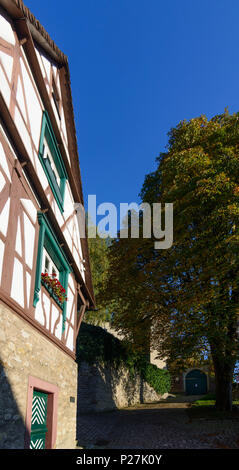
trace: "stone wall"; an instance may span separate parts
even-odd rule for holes
[[[111,367],[107,367],[99,363],[90,365],[83,361],[79,366],[78,373],[78,412],[82,413],[104,411],[113,410],[119,408],[123,408],[134,404],[157,401],[162,398],[166,398],[168,394],[161,396],[156,393],[153,388],[143,381],[139,375],[131,376],[128,369],[122,366],[117,369]]]
[[[151,347],[149,354],[150,363],[153,364],[155,364],[158,368],[163,369],[167,368],[166,367],[167,362],[166,358],[164,359],[158,359],[158,352],[152,348]],[[117,331],[111,326],[109,322],[105,322],[103,325],[103,328],[108,332],[120,340],[124,340],[124,336]]]
[[[0,448],[24,448],[25,422],[27,405],[28,377],[32,376],[59,387],[57,419],[57,429],[56,448],[74,448],[76,441],[76,415],[77,393],[77,365],[74,360],[58,348],[29,324],[11,311],[4,304],[0,303]],[[70,401],[70,397],[75,397],[75,402]]]

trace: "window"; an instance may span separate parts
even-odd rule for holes
[[[65,187],[67,175],[63,160],[60,152],[58,146],[51,124],[49,117],[46,111],[43,112],[41,135],[40,137],[39,154],[39,158],[41,162],[47,177],[48,181],[61,212],[63,212]]]
[[[56,276],[58,279],[59,277],[59,272],[57,268],[49,254],[45,248],[43,248],[43,253],[42,268],[42,272],[45,273]]]
[[[46,138],[44,136],[44,141],[43,145],[42,156],[44,163],[45,166],[48,167],[48,171],[52,174],[52,176],[56,182],[56,183],[58,186],[59,189],[61,180],[54,160],[51,152],[48,145]]]
[[[40,226],[38,246],[37,260],[35,285],[33,304],[35,308],[39,298],[39,294],[42,285],[46,288],[51,296],[62,310],[63,318],[63,331],[65,330],[66,312],[66,300],[61,300],[67,297],[68,277],[71,269],[63,252],[45,215],[39,212],[38,215],[38,221]],[[62,295],[58,294],[58,290],[53,288],[51,282],[48,281],[53,278],[57,280],[64,291]]]

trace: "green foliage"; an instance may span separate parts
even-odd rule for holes
[[[126,352],[120,340],[99,326],[89,324],[82,322],[78,336],[77,341],[77,362],[85,361],[90,364],[92,364],[97,361],[105,364],[110,363],[114,365],[118,365],[122,362],[126,362]]]
[[[129,371],[131,376],[139,373],[145,381],[151,385],[157,393],[162,394],[168,392],[170,389],[170,375],[168,371],[160,369],[146,361],[144,357],[138,354],[117,338],[102,328],[98,326],[91,325],[83,322],[77,339],[77,362],[79,363],[85,361],[90,364],[97,362],[110,366],[118,367],[123,364]]]
[[[85,315],[85,321],[92,324],[97,325],[101,325],[106,321],[110,321],[110,314],[108,309],[102,303],[99,298],[99,294],[100,290],[104,288],[104,286],[108,273],[109,265],[108,254],[108,250],[109,240],[101,238],[97,234],[97,237],[88,239],[89,254],[90,258],[91,270],[93,285],[96,302],[96,311],[87,311]]]
[[[196,406],[202,402],[212,402],[216,403],[215,402],[216,397],[214,393],[207,393],[209,394],[205,394],[202,398],[201,396],[200,400],[195,400],[197,401],[193,402],[193,406]]]
[[[232,404],[232,411],[218,411],[215,409],[216,397],[215,393],[208,393],[202,397],[191,404],[187,411],[191,419],[225,419],[238,417],[238,411],[239,399],[233,399]]]
[[[141,369],[142,376],[147,383],[154,388],[154,389],[157,393],[161,395],[170,391],[171,385],[171,380],[169,372],[166,370],[160,369],[155,365],[150,363],[146,363]]]
[[[238,354],[237,326],[239,307],[239,148],[239,112],[232,115],[226,112],[209,120],[204,116],[181,122],[170,132],[167,150],[158,157],[156,171],[146,176],[141,193],[142,201],[151,204],[157,202],[174,204],[174,243],[169,250],[154,250],[153,239],[118,239],[113,242],[109,250],[110,274],[101,295],[114,306],[114,327],[131,342],[143,348],[145,331],[150,329],[151,342],[161,358],[167,357],[169,362],[180,361],[191,358],[197,360],[211,354],[215,373],[217,394],[217,407],[231,406],[228,392]]]

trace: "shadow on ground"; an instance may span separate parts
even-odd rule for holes
[[[225,421],[221,420],[208,421],[202,420],[190,420],[187,410],[191,403],[199,398],[197,395],[192,397],[183,395],[185,396],[172,396],[162,402],[146,404],[140,404],[136,406],[110,412],[106,413],[98,413],[87,415],[79,415],[78,426],[78,442],[81,447],[88,448],[117,449],[200,449],[230,448],[238,448],[238,441],[239,435],[238,426],[238,422],[231,421],[229,426]]]

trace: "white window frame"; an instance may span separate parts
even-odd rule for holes
[[[53,261],[46,249],[45,250],[45,246],[43,249],[42,266],[42,272],[45,273],[47,272],[51,277],[53,273],[56,273],[56,277],[59,281],[59,271]],[[46,268],[46,260],[47,258],[49,264],[48,271]]]

